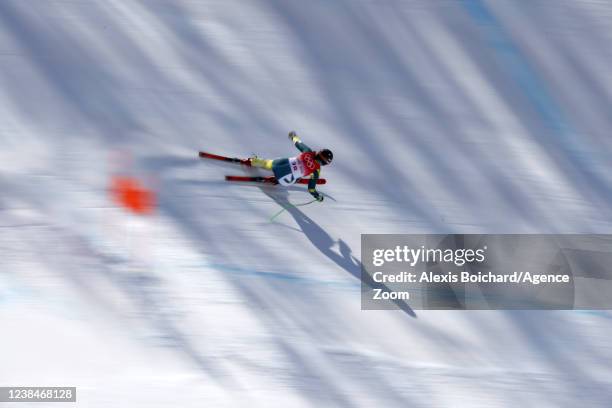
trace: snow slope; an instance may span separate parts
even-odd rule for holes
[[[0,303],[0,385],[77,385],[79,407],[219,406],[397,406],[536,407],[608,406],[612,396],[612,315],[607,312],[505,312],[361,311],[359,300],[360,233],[611,232],[610,130],[612,6],[608,1],[570,0],[517,2],[485,0],[314,0],[309,2],[262,0],[1,0],[0,5]],[[223,174],[243,174],[241,169],[197,160],[199,148],[228,155],[278,157],[294,153],[285,134],[295,129],[311,147],[330,147],[335,153],[334,165],[324,169],[326,202],[289,210],[272,223],[267,220],[287,201],[301,203],[310,200],[302,187],[286,190],[224,183]],[[109,177],[121,172],[139,176],[158,191],[158,208],[153,216],[133,216],[117,207],[108,197]]]

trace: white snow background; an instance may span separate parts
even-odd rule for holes
[[[310,0],[0,0],[0,386],[77,386],[79,407],[304,407],[308,406],[487,407],[608,407],[612,405],[612,315],[608,312],[508,312],[360,311],[360,233],[566,233],[611,232],[612,2],[600,0]],[[288,190],[225,183],[224,174],[245,174],[244,169],[199,160],[198,149],[226,155],[276,157],[296,154],[286,135],[293,129],[313,148],[329,147],[335,154],[335,163],[324,170],[326,201],[286,211],[273,224],[267,220],[287,202],[300,203],[311,200],[303,187]],[[109,177],[123,170],[146,180],[158,192],[158,208],[152,216],[130,215],[108,198]]]

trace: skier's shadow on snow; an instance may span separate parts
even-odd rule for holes
[[[263,192],[284,208],[296,221],[304,234],[319,251],[370,288],[379,288],[388,291],[388,288],[383,284],[375,282],[370,275],[366,273],[362,273],[362,264],[356,257],[352,255],[352,249],[341,239],[335,240],[320,226],[297,207],[290,205],[287,192],[275,192],[272,194],[265,188],[261,188]],[[417,318],[416,314],[406,302],[401,300],[393,300],[397,308],[403,311],[412,317]],[[340,251],[338,252],[332,249],[337,242]]]

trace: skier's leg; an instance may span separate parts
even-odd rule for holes
[[[277,179],[279,183],[285,185],[289,185],[295,182],[295,178],[292,173],[292,168],[290,162],[288,158],[281,158],[279,159],[275,159],[272,164],[272,170],[276,179]]]
[[[251,156],[250,161],[252,167],[261,168],[268,170],[272,170],[273,160],[264,159],[256,157],[252,157]]]

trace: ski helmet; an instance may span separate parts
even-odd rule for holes
[[[322,163],[324,165],[330,164],[332,162],[333,158],[333,153],[328,149],[321,149],[317,154],[317,155],[319,159]]]

